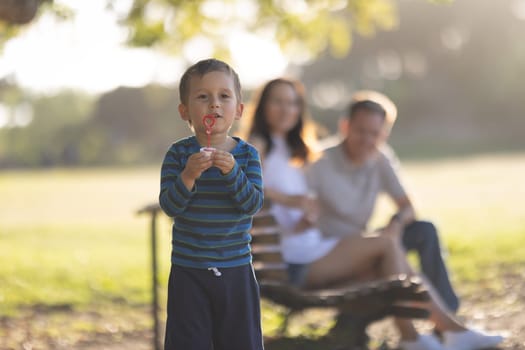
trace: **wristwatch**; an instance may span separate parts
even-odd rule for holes
[[[397,221],[401,223],[401,215],[399,212],[397,213],[392,216],[390,221]]]

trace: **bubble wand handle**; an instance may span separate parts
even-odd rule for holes
[[[207,147],[210,147],[211,139],[211,134],[212,128],[215,123],[216,120],[215,115],[211,114],[208,114],[203,116],[202,121],[206,129],[207,139]]]

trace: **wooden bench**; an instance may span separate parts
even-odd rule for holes
[[[348,342],[345,346],[365,348],[368,341],[366,329],[370,323],[388,316],[394,316],[412,318],[428,318],[428,311],[415,307],[397,307],[396,303],[404,301],[428,301],[429,295],[419,278],[409,278],[405,275],[394,276],[390,278],[338,287],[315,290],[305,290],[296,288],[288,283],[287,265],[283,260],[280,249],[280,230],[268,208],[264,208],[254,217],[252,233],[252,249],[254,269],[260,286],[261,296],[266,299],[283,306],[288,310],[280,332],[285,332],[288,324],[289,317],[293,314],[309,308],[319,307],[324,308],[336,308],[340,313],[335,327],[352,334]]]
[[[284,306],[287,310],[281,331],[285,332],[291,315],[306,309],[315,307],[328,308],[336,308],[340,315],[334,328],[339,328],[348,333],[353,335],[345,346],[356,347],[365,347],[368,340],[366,329],[370,323],[388,316],[393,316],[415,318],[425,318],[429,316],[426,310],[414,307],[403,307],[394,305],[402,301],[422,301],[428,299],[428,293],[423,287],[421,281],[416,278],[408,278],[404,275],[394,276],[390,278],[340,287],[316,290],[304,290],[296,288],[288,283],[287,266],[282,257],[280,249],[280,230],[269,210],[266,206],[254,216],[252,232],[252,243],[253,265],[260,287],[261,297],[275,303]],[[153,344],[153,349],[161,350],[160,335],[158,295],[157,259],[157,215],[162,212],[158,204],[154,203],[141,208],[137,213],[150,215],[152,270],[152,286]]]

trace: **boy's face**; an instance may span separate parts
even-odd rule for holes
[[[221,71],[213,71],[200,76],[193,76],[190,80],[189,86],[188,101],[181,103],[178,108],[181,118],[186,121],[190,122],[196,134],[205,134],[206,129],[204,125],[202,119],[204,115],[211,114],[215,115],[216,119],[211,133],[228,132],[234,121],[240,119],[243,111],[243,104],[238,100],[233,79],[229,74]]]
[[[364,110],[359,110],[351,119],[347,118],[343,127],[342,130],[344,138],[344,145],[347,152],[354,161],[362,162],[375,153],[380,145],[384,140],[384,119],[382,115],[378,113]]]

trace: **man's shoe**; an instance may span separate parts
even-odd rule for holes
[[[417,339],[413,341],[400,341],[399,347],[404,350],[444,350],[443,346],[439,342],[434,336],[430,335],[419,335]]]
[[[465,330],[467,331],[453,332],[449,331],[443,332],[443,342],[445,349],[450,350],[475,350],[489,348],[493,347],[497,345],[503,341],[503,337],[499,335],[490,335],[484,334],[480,332],[472,330]]]

